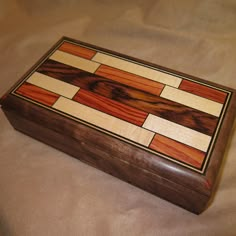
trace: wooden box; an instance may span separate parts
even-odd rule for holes
[[[201,213],[207,206],[211,197],[218,173],[229,133],[232,127],[236,108],[236,95],[234,90],[181,73],[101,48],[67,38],[62,38],[1,100],[2,108],[13,127],[22,132],[63,151],[93,166],[195,213]]]

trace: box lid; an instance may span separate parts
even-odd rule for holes
[[[16,111],[20,114],[33,117],[29,110],[24,107],[24,103],[30,104],[31,112],[55,114],[99,131],[103,134],[134,147],[134,154],[125,156],[125,149],[119,151],[124,152],[123,160],[134,164],[145,170],[208,196],[210,195],[219,170],[228,135],[234,119],[236,107],[235,90],[172,70],[78,41],[64,37],[18,82],[2,100],[3,109],[11,109]]]

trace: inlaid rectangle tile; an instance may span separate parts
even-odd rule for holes
[[[169,121],[165,119],[149,114],[146,120],[143,125],[143,127],[147,129],[175,140],[200,150],[204,152],[206,152],[209,146],[211,139],[211,137],[202,133],[196,131],[188,128]]]
[[[156,134],[150,145],[150,148],[159,152],[165,154],[170,157],[172,157],[184,163],[188,164],[197,168],[201,168],[202,165],[205,158],[206,153],[174,140],[158,134]]]
[[[183,91],[180,90],[169,86],[165,86],[160,96],[167,99],[183,104],[190,107],[207,113],[218,117],[220,115],[223,105],[219,103],[202,97]]]
[[[224,92],[208,86],[191,81],[184,79],[186,80],[182,80],[181,85],[180,83],[179,89],[183,90],[190,93],[203,97],[223,104],[227,96],[227,93]]]
[[[97,70],[95,73],[96,74],[113,80],[141,90],[151,93],[155,95],[160,95],[161,92],[164,87],[164,85],[160,83],[136,75],[131,73],[108,66],[104,65],[101,65]]]
[[[98,52],[93,58],[92,60],[118,69],[144,77],[152,80],[158,82],[175,87],[178,87],[181,82],[181,78],[173,76],[145,66],[137,64],[134,62],[132,62],[112,56],[101,53]]]
[[[136,142],[145,146],[149,145],[154,135],[152,131],[147,130],[117,118],[94,109],[79,103],[63,97],[60,97],[53,106],[53,108],[80,119],[91,124],[120,136],[129,140]]]
[[[100,65],[99,63],[83,58],[61,51],[57,50],[50,56],[50,59],[69,65],[89,72],[94,73],[96,70]]]
[[[126,105],[116,101],[97,94],[92,92],[87,91],[83,89],[80,89],[78,93],[74,96],[73,100],[74,100],[80,103],[96,109],[103,112],[113,116],[129,122],[138,126],[142,126],[148,114],[148,113],[142,111]]]
[[[214,116],[169,100],[137,89],[97,75],[89,73],[67,65],[51,60],[46,60],[43,65],[38,68],[37,71],[44,74],[65,82],[69,83],[89,91],[114,100],[143,111],[166,119],[209,135],[213,134],[217,124],[218,118]]]
[[[76,56],[77,56],[87,59],[91,59],[96,53],[96,51],[91,49],[86,48],[75,44],[67,43],[69,42],[64,42],[58,49],[58,50],[75,55]]]
[[[28,83],[32,84],[50,91],[60,95],[64,96],[68,98],[73,98],[73,97],[78,91],[79,89],[80,88],[75,86],[64,82],[53,78],[43,74],[36,72],[34,72],[27,80]]]
[[[59,95],[54,93],[38,87],[32,84],[25,82],[16,90],[17,95],[18,94],[24,95],[23,96],[31,99],[34,101],[36,101],[45,105],[52,106],[59,97]]]

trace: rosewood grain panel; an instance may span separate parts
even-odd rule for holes
[[[197,168],[201,168],[203,162],[205,157],[205,152],[204,152],[181,143],[174,140],[158,134],[156,134],[151,144],[150,143],[150,148],[162,153],[163,153],[178,160],[191,165]]]
[[[183,90],[190,93],[203,97],[223,104],[224,103],[227,96],[227,93],[221,91],[195,82],[187,80],[182,80],[181,85],[180,83],[179,89]]]
[[[83,47],[79,46],[80,45],[73,44],[66,42],[64,42],[58,49],[58,50],[75,55],[76,56],[82,57],[86,59],[91,59],[96,53],[96,51]]]
[[[52,60],[46,60],[37,70],[38,72],[77,86],[90,91],[122,103],[144,111],[176,123],[190,128],[208,135],[212,135],[216,127],[218,120],[218,118],[209,114],[199,111],[169,100],[145,92],[119,83],[78,69]]]
[[[136,125],[141,126],[144,122],[148,114],[148,113],[139,110],[116,101],[86,90],[80,89],[73,99],[74,100],[80,103],[96,109],[100,111],[104,112],[113,116],[129,122]]]
[[[52,106],[56,101],[59,97],[60,96],[54,93],[38,87],[31,84],[27,82],[24,82],[16,91],[17,94],[20,94],[35,101],[39,102],[45,105]]]
[[[103,65],[102,65],[97,69],[98,70],[94,73],[100,76],[102,76],[127,85],[147,92],[156,95],[160,95],[161,92],[164,87],[164,85],[160,83],[147,79],[137,75],[120,70],[109,66]]]

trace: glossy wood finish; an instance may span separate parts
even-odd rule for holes
[[[134,73],[137,75],[147,78],[154,81],[158,82],[175,87],[178,87],[182,80],[179,77],[158,71],[152,68],[148,68],[147,66],[140,65],[136,63],[131,62],[122,58],[114,57],[113,55],[109,55],[98,52],[93,58],[92,60],[95,62],[116,68],[127,72]]]
[[[74,96],[73,100],[74,100],[84,105],[94,108],[98,110],[106,113],[113,116],[129,122],[138,126],[142,126],[148,114],[148,113],[142,111],[118,102],[112,99],[107,98],[83,89],[80,89],[78,93]]]
[[[66,42],[65,42],[57,49],[64,52],[69,53],[73,55],[81,57],[87,59],[92,59],[92,58],[96,53],[96,51],[83,47],[82,47],[78,45]]]
[[[18,88],[17,93],[22,95],[28,98],[41,103],[45,105],[52,106],[59,97],[59,95],[46,90],[34,85],[27,82],[25,82]]]
[[[226,143],[236,111],[236,95],[234,90],[155,65],[84,43],[63,38],[60,42],[41,59],[39,63],[22,78],[22,82],[14,87],[1,101],[3,110],[14,127],[19,130],[33,137],[51,145],[93,166],[122,179],[195,213],[200,213],[206,208],[213,191]],[[222,109],[218,117],[199,110],[195,107],[187,106],[175,101],[171,101],[161,95],[164,90],[168,90],[168,83],[174,82],[175,90],[191,93],[184,88],[184,81],[193,81],[196,88],[200,86],[206,87],[206,91],[220,91],[226,99],[217,101],[207,95],[204,91],[202,96],[193,90],[194,95],[222,104]],[[65,94],[65,90],[60,86],[55,90],[50,84],[55,81],[76,88],[71,94]],[[198,137],[210,137],[210,141],[202,142],[196,147]],[[188,129],[197,136],[186,137],[182,130]],[[91,56],[81,56],[86,53],[82,52],[85,48],[92,51]],[[167,137],[162,135],[163,130],[177,134]],[[135,80],[140,81],[140,85],[135,85]],[[149,75],[154,76],[154,80],[149,79]],[[156,88],[148,83],[156,83]],[[155,121],[150,121],[150,117],[155,117]],[[31,78],[36,76],[37,83]],[[129,71],[133,68],[137,68],[137,71]],[[109,63],[111,55],[115,56]],[[95,73],[105,73],[99,76]],[[190,140],[193,145],[188,145]],[[119,61],[124,58],[123,62]]]
[[[128,122],[122,120],[115,117],[99,111],[66,98],[61,97],[54,103],[53,108],[58,110],[84,121],[94,125],[107,131],[111,132],[129,140],[131,140],[145,146],[149,145],[155,133],[150,131],[134,125]]]
[[[155,95],[160,95],[161,92],[164,87],[164,85],[160,83],[147,79],[137,75],[120,70],[109,66],[103,65],[101,65],[97,70],[95,73],[96,74],[103,77],[110,79],[129,86],[134,88],[139,89],[152,94]]]
[[[211,139],[211,137],[209,136],[193,130],[162,118],[160,118],[151,114],[149,114],[143,125],[143,127],[156,133],[164,135],[170,138],[198,149],[203,151],[206,152],[209,146]]]
[[[205,153],[197,149],[193,148],[192,147],[179,142],[161,135],[157,134],[156,134],[153,140],[150,145],[150,149],[151,148],[167,155],[174,157],[179,160],[189,164],[198,168],[201,168],[202,165],[205,157]]]
[[[192,81],[184,80],[183,80],[180,85],[179,88],[180,89],[190,93],[193,94],[209,99],[213,101],[218,102],[222,104],[224,103],[227,96],[227,94],[219,90],[213,89],[212,87],[208,87],[205,85],[200,84]]]
[[[167,86],[166,85],[161,94],[161,97],[171,100],[176,102],[204,112],[210,114],[214,116],[219,117],[222,110],[223,105],[217,102],[189,93],[172,87]]]
[[[212,135],[216,127],[218,120],[218,118],[209,114],[197,110],[172,101],[166,99],[159,96],[156,96],[141,90],[133,88],[118,82],[86,72],[70,66],[52,60],[48,60],[36,70],[39,72],[65,82],[114,100],[143,111],[149,113],[176,123],[190,128],[208,135]]]
[[[81,57],[75,56],[71,54],[67,53],[65,53],[62,51],[56,50],[50,57],[50,59],[55,60],[59,62],[63,63],[67,65],[73,66],[73,67],[93,73],[95,72],[100,65],[99,63],[94,62],[90,60],[85,59]]]

